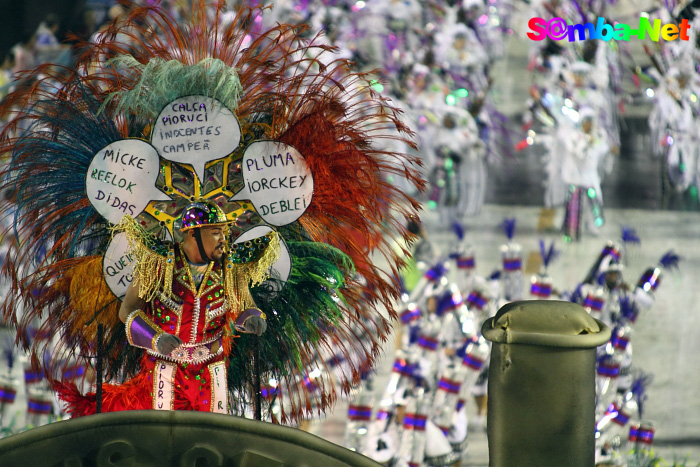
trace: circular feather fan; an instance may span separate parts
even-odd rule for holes
[[[268,330],[261,338],[245,335],[235,340],[229,355],[229,386],[239,395],[245,395],[253,372],[251,355],[256,348],[266,376],[279,380],[288,402],[283,421],[312,415],[308,386],[300,383],[311,369],[327,369],[324,356],[341,354],[349,363],[338,384],[347,392],[374,363],[382,342],[387,338],[399,288],[395,281],[405,253],[391,249],[392,238],[409,239],[405,219],[416,215],[417,203],[386,180],[401,177],[422,190],[415,157],[383,150],[385,138],[399,139],[413,146],[411,131],[401,123],[399,110],[373,91],[367,75],[352,72],[344,59],[324,64],[317,58],[334,50],[302,39],[306,28],[283,24],[262,33],[253,28],[262,9],[241,9],[232,21],[224,21],[224,5],[195,2],[189,18],[177,24],[160,6],[141,7],[128,4],[128,16],[111,24],[94,43],[81,43],[82,54],[72,70],[46,65],[25,75],[27,85],[8,96],[0,110],[11,113],[12,119],[2,132],[2,152],[11,153],[11,160],[3,175],[11,200],[14,234],[19,240],[11,249],[2,271],[13,283],[3,307],[5,317],[25,330],[38,320],[46,331],[61,339],[64,352],[53,357],[53,364],[94,355],[97,323],[105,325],[106,375],[117,383],[137,370],[140,351],[128,346],[117,313],[119,301],[103,277],[103,259],[112,239],[112,224],[89,196],[90,178],[109,176],[91,171],[97,154],[111,144],[134,140],[157,147],[159,115],[173,101],[188,96],[205,96],[234,114],[239,128],[225,127],[226,132],[240,131],[240,136],[223,155],[206,159],[175,156],[160,147],[154,185],[140,196],[146,208],[134,214],[139,225],[160,243],[178,240],[177,218],[185,205],[198,198],[209,198],[222,207],[233,224],[231,241],[260,225],[279,232],[292,263],[286,277],[271,279],[251,289],[254,300],[268,315]],[[246,183],[246,149],[269,140],[299,151],[313,180],[313,195],[302,216],[288,223],[271,222]],[[324,411],[337,397],[328,379],[315,382]],[[43,349],[20,332],[18,340],[38,353]],[[371,260],[379,255],[390,269],[382,272]]]

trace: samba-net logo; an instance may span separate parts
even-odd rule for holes
[[[567,39],[571,42],[593,39],[608,41],[612,40],[621,41],[629,41],[633,36],[640,40],[645,40],[648,34],[650,40],[658,42],[661,37],[664,41],[673,41],[679,39],[685,41],[689,40],[688,31],[690,27],[687,19],[683,19],[679,25],[671,23],[662,25],[659,19],[653,20],[653,24],[647,17],[641,16],[636,29],[627,24],[622,23],[608,24],[603,17],[598,17],[595,25],[591,23],[579,24],[569,24],[562,18],[554,18],[547,20],[537,17],[531,18],[528,23],[530,31],[526,34],[532,41],[539,41],[549,38],[556,41]]]

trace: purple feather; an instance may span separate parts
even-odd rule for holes
[[[449,290],[443,294],[438,301],[435,311],[436,316],[443,316],[447,311],[451,309],[455,306],[455,302],[453,298],[453,292]]]
[[[425,274],[427,276],[438,280],[446,275],[448,271],[447,267],[444,262],[440,262],[428,270]]]
[[[458,222],[453,222],[452,225],[452,229],[455,234],[461,242],[464,238],[465,232],[463,226]]]
[[[582,291],[583,289],[583,283],[580,283],[571,294],[569,298],[569,301],[575,303],[582,303],[583,301]]]
[[[653,380],[653,376],[650,374],[644,373],[640,371],[639,376],[635,378],[631,387],[630,392],[633,394],[637,401],[639,416],[641,419],[643,416],[643,407],[645,402],[648,397],[646,394],[646,389]]]
[[[625,295],[619,299],[620,313],[621,317],[623,317],[633,323],[635,322],[638,316],[639,312],[638,306],[636,304],[630,297]]]
[[[587,22],[587,18],[580,5],[578,1],[576,0],[572,0],[572,2],[580,15],[583,21],[583,23],[586,23]]]
[[[486,103],[485,107],[489,115],[492,125],[494,131],[502,137],[500,138],[496,138],[496,141],[503,141],[500,145],[502,149],[500,152],[504,153],[509,158],[513,158],[515,157],[511,149],[514,145],[511,136],[511,132],[506,126],[508,119],[505,115],[497,111],[493,105]],[[497,151],[494,155],[501,160],[500,155]]]
[[[12,345],[7,345],[3,350],[3,351],[7,364],[9,370],[12,370],[14,363],[14,354]]]
[[[516,224],[516,218],[506,218],[501,225],[501,227],[504,231],[506,235],[509,240],[512,240],[513,237]]]
[[[662,267],[667,269],[678,268],[678,264],[680,260],[680,256],[671,250],[667,251],[662,257],[659,262]]]
[[[640,244],[641,241],[637,234],[635,229],[627,226],[622,226],[622,241],[625,243],[633,243]]]
[[[554,241],[553,240],[548,249],[546,247],[544,240],[541,239],[539,242],[540,250],[540,254],[545,268],[548,267],[552,260],[557,257],[560,251],[556,250]]]

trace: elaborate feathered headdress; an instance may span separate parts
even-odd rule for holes
[[[324,368],[323,350],[332,347],[352,361],[340,384],[347,391],[371,367],[391,326],[378,310],[384,307],[392,318],[399,287],[393,280],[402,264],[401,253],[390,248],[390,237],[409,237],[404,221],[417,213],[417,204],[387,180],[399,176],[421,189],[415,157],[382,150],[382,138],[397,138],[413,146],[411,131],[401,123],[399,111],[372,89],[367,75],[352,72],[344,59],[325,64],[316,58],[334,49],[301,39],[306,27],[281,24],[268,31],[255,30],[263,10],[246,8],[224,21],[224,1],[210,6],[198,0],[185,20],[177,22],[161,7],[123,4],[129,14],[102,29],[94,42],[79,44],[83,52],[71,70],[46,64],[22,77],[24,84],[7,98],[0,110],[12,117],[3,131],[0,151],[12,154],[10,164],[1,174],[10,194],[17,243],[13,245],[2,271],[13,283],[3,307],[4,315],[24,331],[40,318],[43,327],[62,340],[67,355],[56,355],[55,362],[94,354],[97,323],[105,325],[106,374],[115,380],[134,373],[140,353],[127,345],[123,328],[117,317],[118,299],[111,273],[128,267],[111,229],[128,213],[153,252],[179,236],[178,216],[192,200],[203,198],[220,207],[232,223],[233,239],[261,236],[274,229],[292,261],[289,271],[250,289],[256,303],[268,315],[268,330],[258,345],[263,370],[283,384],[292,409],[282,417],[297,418],[311,413],[309,398],[296,382],[308,368]],[[252,373],[250,357],[256,337],[246,335],[236,339],[229,360],[229,385],[234,390],[244,388]],[[276,166],[268,173],[301,177],[285,186],[257,178],[254,169]],[[320,381],[322,411],[332,403],[335,396],[328,383]],[[382,271],[369,260],[376,253],[385,258],[390,270]],[[297,190],[307,176],[313,190]],[[17,338],[27,347],[26,331]],[[296,202],[281,195],[297,193]],[[24,315],[14,312],[23,303]]]

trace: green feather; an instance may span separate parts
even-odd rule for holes
[[[345,303],[341,290],[345,287],[345,277],[352,277],[355,273],[353,262],[345,253],[329,245],[320,243],[286,241],[292,261],[292,269],[288,279],[281,291],[268,283],[251,288],[251,293],[258,307],[266,313],[268,328],[261,338],[245,334],[236,339],[229,360],[228,380],[230,388],[244,394],[244,388],[253,380],[252,355],[257,341],[257,349],[265,378],[274,377],[279,381],[286,377],[303,376],[304,368],[300,357],[301,347],[310,344],[315,345],[343,319],[343,307]],[[247,401],[238,401],[243,405]]]
[[[146,64],[142,64],[130,55],[120,55],[110,60],[109,64],[124,74],[136,74],[141,76],[133,89],[115,92],[109,95],[103,104],[101,110],[112,101],[116,102],[117,112],[154,120],[168,103],[180,97],[191,95],[202,95],[217,99],[230,110],[235,111],[243,91],[238,74],[234,68],[226,65],[223,61],[213,58],[207,58],[194,65],[186,65],[176,60],[166,61],[160,58],[153,58]]]

